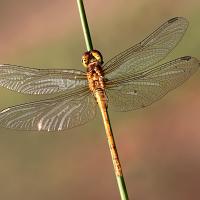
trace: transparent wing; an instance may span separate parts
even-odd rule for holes
[[[65,95],[59,96],[55,98],[24,104],[8,108],[0,112],[0,127],[16,129],[23,130],[31,130],[54,131],[58,131],[75,127],[84,124],[95,116],[96,110],[96,102],[93,96],[86,90],[69,97]]]
[[[76,70],[67,70],[61,69],[63,70],[53,69],[37,69],[19,66],[7,64],[2,64],[4,65],[0,65],[0,86],[5,87],[11,90],[27,94],[50,94],[81,87],[87,85],[86,75],[84,72]]]
[[[187,29],[188,23],[186,19],[181,17],[177,17],[169,20],[161,26],[141,42],[128,49],[121,53],[117,55],[109,61],[103,66],[105,77],[108,79],[113,79],[119,76],[119,75],[123,75],[131,72],[135,72],[146,69],[148,67],[153,65],[157,63],[167,55],[177,44],[181,39]]]
[[[169,62],[162,65],[150,68],[142,71],[135,74],[129,74],[129,76],[111,81],[106,81],[106,89],[107,87],[106,93],[108,98],[109,106],[112,109],[118,111],[127,111],[141,108],[149,105],[158,100],[166,94],[171,90],[179,86],[185,81],[194,73],[199,69],[200,65],[199,61],[195,58],[189,56],[185,56]]]

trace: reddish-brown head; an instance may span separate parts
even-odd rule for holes
[[[100,52],[96,50],[92,50],[92,51],[85,52],[82,57],[82,62],[83,66],[87,68],[90,63],[93,63],[98,62],[99,64],[103,64],[103,58]]]

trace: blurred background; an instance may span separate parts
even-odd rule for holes
[[[198,71],[192,78],[180,87],[170,93],[158,102],[144,109],[125,113],[118,113],[110,112],[110,116],[130,198],[137,200],[200,200],[200,88],[200,75]],[[41,134],[37,132],[19,131],[0,129],[0,199],[5,200],[36,200],[58,200],[119,199],[118,191],[104,129],[99,112],[97,117],[89,123],[81,127],[65,131],[61,134]],[[81,56],[85,49],[85,45],[81,25],[75,0],[20,0],[16,1],[10,0],[0,0],[0,62],[42,68],[71,68],[82,69]],[[140,41],[165,21],[176,16],[184,16],[189,20],[190,25],[182,41],[165,61],[186,55],[191,55],[200,58],[200,0],[170,0],[166,1],[160,0],[127,0],[93,1],[85,0],[85,6],[90,26],[94,47],[102,52],[104,60],[108,60],[118,53]],[[19,94],[1,87],[0,92],[0,109],[10,106],[43,98]]]

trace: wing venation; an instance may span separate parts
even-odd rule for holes
[[[0,65],[0,86],[5,87],[11,90],[19,92],[26,94],[49,94],[56,93],[68,90],[72,90],[76,88],[82,87],[87,85],[86,75],[84,72],[76,70],[54,69],[38,69],[19,66],[7,64],[2,64],[4,65]]]

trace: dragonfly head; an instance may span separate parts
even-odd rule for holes
[[[99,64],[103,64],[103,58],[100,52],[96,50],[92,50],[92,51],[85,52],[82,57],[82,62],[83,66],[87,68],[89,64],[98,62]]]

